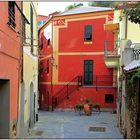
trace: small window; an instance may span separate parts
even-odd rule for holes
[[[8,4],[8,24],[12,26],[14,29],[16,27],[15,18],[15,2],[13,1],[9,1]]]
[[[22,31],[23,41],[25,44],[26,40],[26,22],[24,18],[23,17],[22,23],[23,21]]]
[[[39,48],[42,49],[43,49],[43,37],[40,38],[40,43]]]
[[[105,103],[113,103],[114,101],[114,96],[111,94],[106,94],[105,97]]]
[[[50,44],[50,37],[48,40],[48,47]]]
[[[49,59],[47,62],[47,74],[49,74]]]
[[[43,68],[40,68],[39,71],[40,74],[44,73],[43,72]]]
[[[33,54],[33,42],[34,44],[33,39],[33,8],[31,3],[30,5],[30,31],[31,35],[30,33],[31,37],[31,51]]]
[[[92,26],[90,25],[86,26],[85,25],[84,34],[84,41],[92,41]]]

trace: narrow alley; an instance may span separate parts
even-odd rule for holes
[[[107,139],[114,138],[123,138],[118,129],[116,125],[115,114],[113,114],[110,112],[100,112],[102,113],[94,112],[93,111],[92,116],[87,116],[83,114],[80,116],[78,112],[70,111],[63,112],[61,111],[48,112],[44,111],[40,111],[39,114],[39,120],[38,122],[30,133],[26,138],[81,138],[107,138]]]
[[[35,1],[0,1],[0,16],[2,20],[0,20],[0,139],[21,139],[26,138],[30,139],[34,138],[55,139],[63,138],[67,139],[71,138],[76,139],[116,139],[120,138],[135,139],[140,139],[140,36],[140,1],[126,1],[122,2],[110,1],[93,1],[79,2],[73,1],[69,2],[53,1],[49,2]]]

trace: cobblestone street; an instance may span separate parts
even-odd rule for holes
[[[108,138],[106,139],[115,138],[123,138],[118,129],[116,126],[115,114],[113,114],[109,112],[100,112],[102,113],[94,112],[93,111],[92,116],[86,116],[83,114],[80,116],[78,112],[70,111],[63,112],[59,111],[50,112],[40,111],[39,114],[39,120],[38,122],[30,133],[26,138]]]

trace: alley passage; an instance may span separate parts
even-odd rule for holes
[[[32,130],[30,134],[27,138],[108,138],[106,139],[113,138],[123,138],[118,129],[116,126],[116,124],[115,115],[110,113],[111,112],[100,112],[102,113],[94,112],[93,111],[92,116],[85,116],[84,114],[80,116],[78,112],[70,111],[64,112],[58,111],[50,112],[40,111],[39,114],[39,121],[35,126],[33,130]]]

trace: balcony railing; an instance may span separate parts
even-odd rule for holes
[[[111,87],[116,87],[117,85],[116,86],[117,82],[117,77],[114,75],[94,75],[93,78],[92,85],[84,85],[84,80],[81,81],[83,81],[82,84],[82,85],[86,87],[86,86],[90,86],[95,87],[97,88],[95,89],[103,87],[113,88]],[[83,76],[82,79],[84,79]]]
[[[104,53],[105,57],[119,57],[120,56],[119,51],[120,41],[105,41],[104,46]]]
[[[116,68],[118,66],[119,62],[118,59],[119,61],[120,55],[120,51],[119,53],[120,49],[120,41],[105,41],[104,46],[104,57],[105,63],[108,68]]]
[[[81,76],[77,76],[74,78],[67,84],[54,95],[52,99],[52,103],[53,109],[55,108],[60,104],[66,99],[69,99],[71,94],[76,90],[78,90],[81,85],[82,87],[82,82],[81,84],[82,80],[82,77]]]
[[[135,61],[136,60],[140,60],[140,43],[135,43],[133,44],[134,46],[133,53]]]
[[[52,105],[53,109],[57,107],[59,105],[65,100],[69,99],[71,95],[74,91],[79,89],[81,87],[88,86],[92,87],[91,86],[96,88],[97,91],[99,87],[100,88],[102,87],[111,88],[116,87],[116,76],[112,75],[94,75],[93,78],[92,85],[84,85],[84,76],[77,76],[73,79],[61,89],[53,96],[52,101]]]

